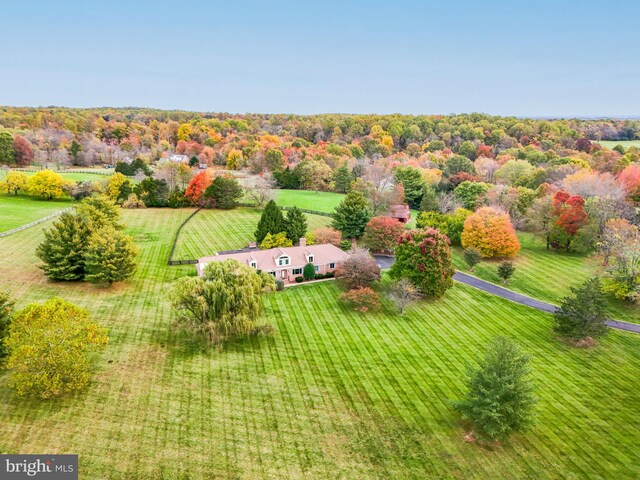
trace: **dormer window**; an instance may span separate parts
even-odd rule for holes
[[[257,262],[254,260],[253,259],[250,263],[250,265],[252,268],[256,268],[257,270]]]
[[[314,255],[308,255],[308,261],[309,263],[313,263],[314,261]]]
[[[285,266],[290,264],[290,258],[287,256],[282,256],[278,258],[278,265],[281,266]]]

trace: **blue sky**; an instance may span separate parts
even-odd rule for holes
[[[477,111],[494,114],[532,116],[640,115],[640,1],[547,1],[369,1],[207,1],[66,1],[14,2],[3,6],[0,26],[0,104],[27,106],[134,106],[205,111],[293,113],[307,114],[328,112],[440,114]]]

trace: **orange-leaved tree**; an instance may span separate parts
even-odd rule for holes
[[[468,217],[465,221],[462,236],[462,245],[465,249],[474,248],[478,250],[483,257],[510,257],[515,256],[520,249],[520,244],[515,231],[508,214],[491,207],[482,207]]]
[[[206,189],[210,186],[212,182],[211,175],[209,175],[208,171],[204,170],[195,175],[191,180],[188,185],[185,191],[185,198],[192,202],[194,204],[201,204],[203,198],[203,194]]]

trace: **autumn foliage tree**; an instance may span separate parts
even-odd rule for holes
[[[15,157],[16,162],[19,167],[23,167],[31,164],[34,158],[34,153],[30,142],[26,139],[20,135],[16,135],[13,140],[13,146]]]
[[[455,271],[452,265],[450,241],[447,236],[433,228],[410,230],[401,236],[395,249],[395,261],[389,272],[390,277],[397,280],[406,278],[425,295],[436,297],[441,297],[453,284],[452,278]]]
[[[405,229],[403,224],[393,217],[383,216],[379,216],[371,219],[365,228],[364,241],[368,248],[375,252],[389,252],[393,251],[398,239]]]
[[[375,261],[375,259],[370,255],[368,250],[363,248],[355,248],[349,252],[348,256],[338,267],[335,273],[335,277],[345,284],[348,289],[368,287],[374,282],[380,279],[380,268]]]
[[[340,296],[340,300],[352,306],[356,310],[365,313],[372,310],[378,309],[380,306],[380,300],[379,296],[375,291],[368,287],[359,287],[345,292]]]
[[[640,164],[636,163],[628,166],[618,175],[618,180],[621,185],[630,198],[637,202],[640,202]]]
[[[339,231],[330,227],[321,227],[314,230],[313,233],[315,241],[315,244],[331,244],[337,247],[339,247],[342,241],[342,232]]]
[[[482,207],[468,217],[465,221],[461,240],[463,248],[474,248],[478,250],[483,257],[511,257],[516,255],[520,249],[520,244],[514,228],[511,222],[508,214],[497,210],[491,207]]]
[[[210,176],[206,170],[204,170],[195,175],[190,181],[185,191],[185,198],[191,202],[195,205],[201,204],[205,190],[211,185],[212,180]]]
[[[549,232],[549,240],[551,245],[555,248],[563,247],[570,251],[572,241],[580,229],[588,223],[589,217],[584,207],[585,201],[581,196],[577,195],[572,196],[567,192],[560,190],[554,194],[553,201],[553,213],[555,220]]]

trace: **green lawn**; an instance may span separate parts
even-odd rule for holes
[[[52,213],[68,208],[72,204],[71,199],[40,200],[29,196],[23,195],[13,196],[15,195],[0,194],[0,232],[4,232],[47,216]]]
[[[284,206],[289,207],[296,206],[303,209],[307,209],[330,213],[332,213],[337,205],[342,201],[345,195],[331,192],[318,192],[302,190],[274,190],[274,199],[279,206]]]
[[[621,145],[626,149],[630,147],[640,147],[640,140],[629,140],[625,141],[602,141],[596,142],[607,148],[611,149],[617,145]]]
[[[560,478],[629,479],[640,477],[640,424],[637,373],[640,366],[640,336],[613,331],[593,351],[568,348],[552,336],[550,316],[458,284],[441,301],[419,304],[400,319],[391,309],[363,316],[337,303],[338,288],[333,282],[295,287],[266,297],[266,318],[278,327],[275,337],[231,342],[221,352],[204,352],[169,329],[172,318],[167,299],[168,282],[193,270],[192,266],[166,267],[172,233],[191,211],[183,209],[125,211],[125,220],[141,249],[141,266],[133,279],[108,291],[80,283],[49,284],[36,267],[34,249],[43,236],[39,227],[0,240],[0,250],[9,261],[0,262],[0,288],[11,288],[20,306],[56,295],[86,307],[99,321],[110,328],[111,343],[99,359],[99,370],[88,390],[76,396],[46,402],[16,398],[0,375],[0,453],[78,452],[82,478],[105,479],[317,478],[372,479],[400,478],[433,479],[556,479]],[[532,356],[532,366],[540,400],[537,426],[532,430],[490,450],[463,441],[463,428],[449,402],[460,397],[464,367],[493,336],[513,336]]]
[[[559,304],[564,297],[570,294],[570,287],[580,285],[593,276],[602,274],[602,267],[598,260],[583,255],[547,250],[545,242],[541,237],[530,233],[518,232],[522,248],[514,262],[516,270],[506,287],[513,290],[550,303]],[[462,257],[462,249],[458,248],[454,252],[454,263],[456,268],[488,281],[502,284],[496,272],[500,260],[485,260],[475,267],[474,272],[470,272]],[[640,323],[640,305],[632,305],[612,300],[609,305],[609,311],[612,317],[621,320]]]
[[[211,255],[220,250],[228,250],[246,247],[248,243],[254,240],[254,233],[261,215],[261,211],[251,208],[242,207],[230,211],[216,210],[202,210],[191,219],[182,230],[173,256],[173,260],[190,259],[196,259],[204,256]],[[307,215],[308,227],[310,231],[316,228],[327,225],[331,220],[330,218],[316,215]]]

